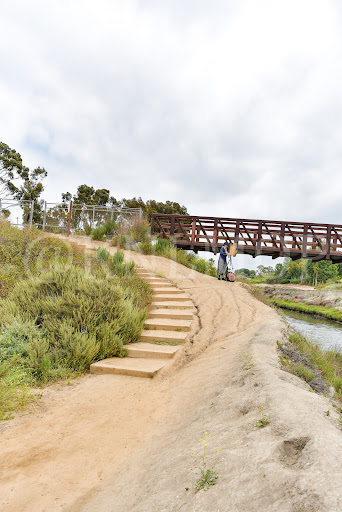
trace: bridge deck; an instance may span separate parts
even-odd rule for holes
[[[259,255],[267,255],[273,258],[282,257],[289,257],[293,259],[310,258],[314,260],[329,259],[334,263],[342,262],[342,225],[261,220],[189,216],[180,215],[152,214],[151,233],[170,240],[179,248],[190,249],[196,252],[203,250],[210,251],[216,254],[225,241],[236,244],[238,253],[249,254],[255,257]]]

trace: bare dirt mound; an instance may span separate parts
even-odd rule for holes
[[[40,410],[0,426],[0,474],[1,486],[0,507],[1,511],[84,511],[88,512],[203,511],[342,511],[341,467],[342,453],[342,437],[337,415],[327,399],[309,391],[308,386],[295,377],[279,369],[275,342],[283,336],[285,325],[276,312],[253,299],[239,283],[226,283],[194,272],[169,260],[132,253],[131,257],[144,267],[160,272],[186,290],[197,307],[197,318],[192,327],[191,340],[180,350],[172,367],[151,380],[120,376],[88,376],[69,386],[45,390]],[[194,484],[199,476],[201,445],[198,440],[206,430],[212,437],[208,446],[208,458],[220,476],[216,484],[207,491],[194,491]],[[270,423],[263,428],[256,428],[261,406]]]

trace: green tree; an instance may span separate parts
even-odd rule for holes
[[[288,273],[290,279],[298,279],[301,277],[302,273],[302,269],[303,265],[301,261],[297,262],[298,261],[292,261],[289,265],[287,269],[287,273]]]
[[[332,263],[330,260],[321,260],[317,262],[313,262],[309,260],[306,265],[306,271],[308,279],[313,285],[317,285],[319,283],[324,283],[330,279],[337,279],[339,276],[339,270],[337,265]]]
[[[0,142],[0,194],[5,192],[6,196],[17,200],[21,203],[24,214],[24,223],[28,222],[30,214],[30,209],[24,201],[34,201],[34,206],[33,219],[34,223],[42,223],[42,206],[43,202],[39,199],[44,189],[42,181],[47,175],[46,169],[39,167],[32,170],[23,165],[21,155],[4,143]]]
[[[4,198],[11,195],[9,188],[9,184],[13,183],[13,180],[17,178],[23,168],[21,155],[13,149],[12,149],[6,144],[0,141],[0,197]]]
[[[85,184],[78,186],[76,194],[72,196],[69,192],[62,194],[62,202],[70,201],[72,199],[75,204],[84,205],[101,205],[106,206],[109,202],[109,190],[105,189],[98,189],[96,190],[92,187]]]
[[[153,213],[168,214],[172,214],[187,215],[188,212],[185,206],[181,206],[178,202],[166,201],[165,203],[150,199],[145,203],[141,197],[137,198],[133,197],[135,198],[129,199],[125,199],[125,198],[118,202],[121,206],[129,208],[141,208],[143,212],[147,217],[150,222]]]

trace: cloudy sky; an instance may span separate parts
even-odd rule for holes
[[[1,4],[0,31],[0,139],[21,153],[25,164],[31,167],[44,166],[48,172],[44,199],[57,202],[64,191],[75,192],[77,185],[84,183],[99,188],[108,188],[116,198],[140,196],[144,199],[173,200],[187,206],[189,213],[198,215],[316,221],[342,223],[341,193],[342,187],[342,5],[340,0],[187,0],[61,0],[54,2],[39,0],[12,0]]]

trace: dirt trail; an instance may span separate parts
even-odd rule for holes
[[[327,399],[310,392],[305,383],[279,369],[275,342],[284,335],[285,325],[276,312],[252,298],[241,285],[222,282],[190,270],[169,260],[126,253],[140,265],[163,274],[186,290],[197,307],[197,316],[192,328],[191,339],[178,354],[172,366],[152,380],[121,376],[86,376],[73,385],[49,389],[44,392],[39,410],[0,425],[0,510],[6,512],[29,511],[142,512],[154,510],[158,512],[298,511],[342,511],[341,471],[342,437],[337,414]],[[199,473],[201,446],[197,439],[207,430],[212,437],[208,446],[208,463],[212,462],[220,476],[217,485],[206,491],[195,492],[193,487]],[[260,404],[270,422],[263,430],[254,426],[260,417]]]

